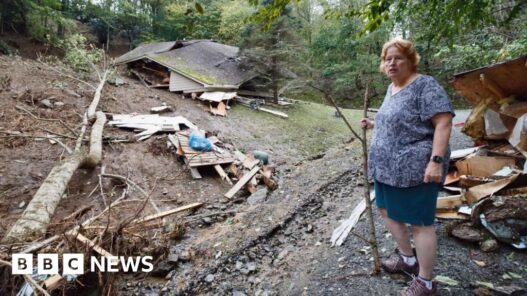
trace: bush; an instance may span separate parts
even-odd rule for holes
[[[86,39],[83,35],[79,34],[73,34],[64,40],[60,42],[60,47],[65,51],[64,62],[67,65],[77,72],[90,72],[92,66],[99,62],[102,58],[104,53],[102,49],[97,49],[91,44],[88,45]]]
[[[11,55],[15,54],[15,51],[4,41],[0,39],[0,53],[3,54],[7,55]]]

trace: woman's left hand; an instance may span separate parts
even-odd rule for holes
[[[432,161],[430,161],[427,166],[425,171],[424,180],[425,183],[440,183],[442,178],[443,169],[443,165],[441,163],[437,163]]]

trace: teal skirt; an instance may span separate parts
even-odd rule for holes
[[[433,225],[434,221],[438,194],[441,187],[440,183],[424,183],[416,186],[405,188],[394,187],[386,184],[375,181],[374,185],[376,204],[379,209],[386,209],[388,217],[393,220],[400,222],[418,226],[428,226]]]

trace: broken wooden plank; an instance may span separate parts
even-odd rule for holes
[[[214,165],[215,170],[216,170],[222,179],[222,180],[226,180],[232,187],[233,183],[232,182],[226,173],[220,165]]]
[[[264,111],[264,112],[272,114],[278,116],[282,118],[288,118],[288,115],[286,113],[269,109],[260,107],[259,106],[257,110]]]
[[[183,159],[185,164],[189,169],[194,180],[195,179],[202,179],[202,178],[201,174],[200,174],[198,169],[194,167],[190,167],[189,164],[188,160],[187,158],[183,156]]]
[[[145,217],[136,219],[131,221],[130,224],[136,224],[148,222],[157,219],[162,218],[166,216],[181,212],[199,207],[203,205],[203,203],[194,203],[192,204],[180,207],[170,210],[146,216]]]
[[[439,212],[435,214],[435,218],[446,219],[467,220],[471,219],[470,218],[469,216],[461,214],[456,211],[449,211],[447,212]]]
[[[154,107],[150,108],[150,113],[157,114],[168,112],[172,112],[173,110],[174,109],[170,106],[164,105],[166,106],[162,106]]]
[[[483,198],[493,194],[499,191],[504,188],[517,179],[520,174],[517,173],[509,177],[489,183],[476,186],[470,188],[465,194],[466,199],[469,204],[473,204]]]
[[[92,249],[96,252],[103,256],[107,257],[111,257],[115,256],[113,255],[98,245],[94,243],[94,242],[83,235],[79,233],[77,233],[73,235],[75,239],[76,239],[80,242],[86,245]],[[70,233],[65,233],[68,234]]]
[[[353,210],[349,218],[347,219],[333,231],[330,241],[331,241],[331,246],[340,246],[345,240],[349,234],[360,218],[360,217],[366,208],[366,200],[362,199],[359,203]],[[375,196],[375,192],[373,190],[370,194],[370,200],[374,200]]]
[[[228,198],[232,198],[246,183],[250,181],[259,170],[260,168],[256,165],[251,171],[247,173],[243,176],[240,179],[224,196]]]
[[[58,288],[62,283],[66,282],[64,278],[60,275],[57,274],[50,277],[45,280],[44,281],[42,285],[44,286],[42,287],[48,291],[52,291]]]
[[[462,195],[454,195],[452,196],[448,196],[440,197],[437,199],[436,206],[437,209],[454,209],[458,206],[462,204],[463,204]]]
[[[459,172],[459,175],[470,175],[475,176],[486,177],[490,176],[499,170],[506,166],[511,166],[515,165],[515,159],[511,157],[485,156],[477,156],[456,162],[456,166]]]
[[[213,107],[210,103],[209,105],[210,109],[209,110],[213,115],[217,115],[225,117],[227,116],[226,106],[223,102],[219,102],[217,107]]]
[[[246,157],[245,161],[243,162],[243,166],[248,169],[251,170],[257,165],[260,163],[260,160],[256,159],[254,159],[254,157],[250,156],[252,157]]]

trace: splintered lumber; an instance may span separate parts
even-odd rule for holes
[[[470,218],[471,217],[463,214],[461,214],[454,210],[450,210],[452,211],[442,212],[437,212],[435,215],[435,217],[442,219],[446,219],[465,220],[469,220]]]
[[[103,129],[106,122],[106,117],[104,113],[99,110],[96,114],[96,120],[92,127],[90,138],[90,149],[88,154],[83,162],[83,166],[87,168],[93,168],[97,166],[101,162],[102,158],[102,149]]]
[[[288,118],[288,115],[286,113],[269,109],[260,107],[259,106],[257,110],[264,111],[264,112],[272,114],[278,116],[282,118]]]
[[[354,209],[351,214],[349,218],[345,220],[342,224],[333,231],[330,241],[331,241],[331,246],[340,246],[345,240],[349,234],[360,218],[362,214],[366,209],[366,202],[363,198],[359,203]],[[370,200],[374,200],[375,196],[374,190],[370,194]]]
[[[223,180],[225,180],[231,185],[233,185],[232,181],[230,179],[226,173],[220,165],[214,165],[214,168]]]
[[[42,285],[47,291],[52,291],[59,287],[65,280],[63,277],[57,274],[50,277],[45,280],[44,281]]]
[[[114,114],[113,119],[107,124],[121,128],[137,129],[144,130],[140,133],[135,135],[140,141],[148,138],[155,133],[160,132],[171,132],[180,131],[182,125],[194,130],[198,129],[196,126],[183,116],[160,116],[157,114],[130,115],[126,114]]]
[[[454,209],[458,206],[459,206],[463,203],[462,196],[463,195],[456,195],[452,196],[439,197],[436,203],[436,207],[438,210],[449,209],[449,210]]]
[[[232,198],[247,182],[249,182],[260,169],[260,167],[256,166],[251,170],[251,171],[242,176],[238,182],[227,192],[224,196],[228,198]]]
[[[456,162],[456,166],[459,173],[459,175],[467,175],[483,177],[487,177],[492,175],[501,169],[506,166],[514,166],[516,162],[515,158],[510,157],[492,156],[475,156],[470,158]]]
[[[99,84],[95,91],[94,97],[89,107],[88,108],[87,113],[88,119],[92,119],[95,118],[96,109],[99,103],[101,95],[102,90],[106,82],[107,76],[109,72],[110,71],[106,70],[103,75]]]
[[[103,256],[108,257],[113,257],[113,255],[101,247],[94,243],[94,242],[83,235],[79,233],[77,233],[73,235],[75,239],[76,239],[80,242],[86,245],[92,249],[96,252]]]
[[[193,179],[202,179],[202,178],[201,174],[200,174],[198,169],[194,167],[190,167],[189,164],[189,160],[188,162],[187,158],[184,158],[184,162],[187,167],[188,167],[190,172],[191,172],[191,177],[192,175]]]
[[[188,205],[174,209],[146,216],[145,217],[132,220],[130,224],[135,224],[144,223],[170,215],[184,211],[192,209],[199,207],[203,205],[203,203],[194,203],[189,205]]]
[[[465,193],[465,198],[469,204],[473,204],[483,198],[491,195],[497,192],[506,187],[515,180],[517,179],[520,174],[516,173],[504,179],[501,179],[493,182],[480,185],[472,187]]]
[[[223,117],[227,116],[226,106],[223,102],[219,102],[217,107],[213,107],[212,104],[209,104],[209,112],[214,115],[216,115],[223,116]]]
[[[40,187],[18,220],[3,239],[4,242],[11,242],[24,241],[35,236],[41,236],[45,234],[48,225],[54,212],[64,193],[68,184],[74,173],[81,164],[84,158],[84,152],[76,151],[53,168]]]
[[[194,180],[195,179],[201,179],[202,177],[198,170],[198,169],[189,166],[189,162],[184,155],[184,153],[179,144],[178,140],[175,135],[171,134],[168,135],[169,144],[170,144],[177,149],[176,151],[176,155],[181,156],[183,157],[183,160],[185,164],[189,169]]]
[[[166,106],[153,107],[150,109],[150,113],[157,114],[167,112],[172,112],[173,110],[174,109],[170,106],[164,105]]]

